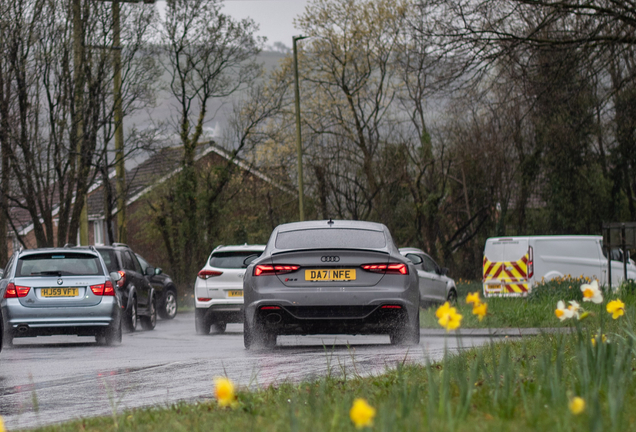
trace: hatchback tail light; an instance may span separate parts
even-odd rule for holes
[[[389,263],[387,264],[384,263],[380,264],[366,264],[361,266],[364,270],[372,272],[380,273],[385,274],[395,274],[408,275],[409,273],[407,264],[401,263]]]
[[[117,285],[119,288],[123,288],[125,284],[126,279],[126,275],[125,271],[120,270],[118,272],[121,278],[117,281]]]
[[[204,280],[206,280],[211,277],[215,277],[219,276],[223,274],[223,272],[211,270],[203,269],[198,273],[198,277]]]
[[[5,293],[4,298],[19,298],[26,297],[30,291],[30,287],[21,286],[17,286],[13,283],[8,283]]]
[[[300,269],[300,265],[290,265],[279,264],[275,265],[259,265],[255,266],[254,271],[254,276],[259,276],[279,274],[284,274],[294,272]]]
[[[400,305],[385,305],[381,306],[381,309],[402,309],[402,306]]]

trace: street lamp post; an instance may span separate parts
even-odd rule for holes
[[[118,0],[113,0],[112,5],[113,31],[113,62],[114,76],[113,85],[115,136],[115,162],[117,205],[117,233],[118,241],[122,243],[127,243],[126,204],[125,206],[125,175],[124,152],[123,115],[121,89],[121,61],[120,38],[120,9]]]
[[[118,234],[120,242],[125,242],[127,234],[126,229],[125,204],[125,181],[123,119],[121,88],[120,6],[119,2],[155,4],[155,0],[103,0],[101,1],[112,1],[113,34],[113,53],[114,86],[113,90],[114,104],[116,171],[116,188],[118,196]],[[81,0],[73,0],[72,6],[73,24],[74,76],[75,86],[75,112],[73,123],[76,128],[77,146],[77,163],[80,167],[81,147],[84,134],[83,113],[83,100],[84,82],[83,67],[84,45],[83,40],[84,36],[81,11]],[[88,245],[88,213],[87,196],[84,196],[84,201],[80,216],[80,245]]]
[[[297,41],[308,38],[305,36],[300,35],[292,37],[293,45],[293,54],[295,89],[295,105],[297,153],[299,200],[299,220],[304,222],[304,190],[303,173],[302,150],[301,127],[300,105],[299,84],[298,64],[297,47]]]
[[[84,46],[84,33],[82,21],[82,5],[81,0],[73,0],[72,6],[73,24],[73,54],[74,58],[73,62],[74,72],[74,97],[75,109],[72,122],[75,128],[76,150],[76,162],[78,171],[82,168],[81,156],[82,144],[84,137],[83,107],[84,97],[84,77],[83,68]],[[88,245],[88,215],[87,196],[84,196],[83,204],[80,216],[79,236],[81,245]]]

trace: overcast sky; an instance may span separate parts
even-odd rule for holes
[[[293,26],[293,19],[303,13],[308,0],[224,0],[223,12],[236,18],[242,18],[251,17],[260,27],[259,36],[266,36],[268,40],[266,44],[271,46],[275,42],[283,42],[287,47],[291,47],[293,36],[299,33]],[[158,2],[160,8],[163,8],[163,1]]]

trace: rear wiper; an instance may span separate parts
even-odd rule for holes
[[[32,272],[31,275],[56,275],[61,277],[62,276],[62,272],[60,271],[45,271],[41,272]]]

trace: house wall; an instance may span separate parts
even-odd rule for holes
[[[237,166],[233,180],[219,201],[220,207],[218,220],[219,224],[209,242],[209,251],[220,244],[261,243],[266,242],[273,228],[278,224],[295,220],[297,213],[297,197],[287,192],[283,192],[279,188]],[[128,232],[127,244],[155,267],[161,267],[166,272],[170,273],[169,262],[164,242],[154,222],[152,208],[153,200],[157,201],[156,196],[161,193],[161,187],[156,187],[127,206]],[[226,163],[226,159],[211,151],[195,163],[201,174],[212,173],[217,166]],[[37,248],[33,229],[22,238],[27,248]],[[94,220],[89,220],[89,244],[95,244]],[[95,217],[102,206],[98,203],[91,208],[91,219]],[[104,222],[103,233],[103,244],[109,244]],[[7,239],[7,249],[12,252],[11,242]],[[99,192],[101,187],[95,189],[90,196]],[[167,179],[166,185],[176,178]],[[116,225],[113,232],[117,238]],[[205,257],[199,265],[203,266]]]
[[[34,230],[30,230],[26,235],[21,236],[21,239],[26,249],[30,249],[37,248],[37,242]],[[6,245],[9,259],[13,254],[14,250],[19,250],[22,245],[19,241],[12,236],[7,236]],[[89,245],[95,245],[95,221],[90,220],[89,223]],[[54,228],[53,235],[55,239],[57,236],[57,224],[54,224]],[[107,238],[105,231],[102,238],[106,240]],[[4,267],[5,263],[0,263],[0,267]]]

